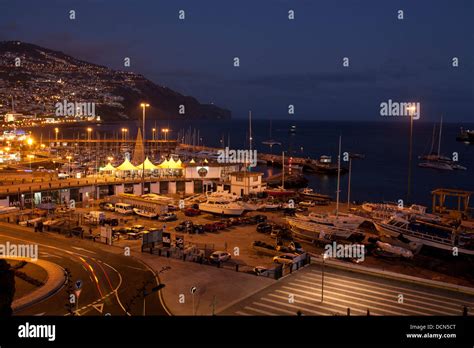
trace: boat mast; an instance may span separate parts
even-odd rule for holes
[[[440,128],[439,134],[438,145],[438,157],[440,156],[440,152],[441,142],[442,128],[443,118],[441,115]]]
[[[282,189],[284,189],[285,173],[285,160],[284,151],[282,151]]]
[[[249,147],[250,153],[252,150],[252,125],[251,116],[252,118],[251,110],[249,110]]]
[[[341,162],[341,134],[339,137],[339,145],[338,164],[338,177],[337,182],[336,209],[336,216],[338,216],[339,209],[339,205],[340,187],[340,180]]]
[[[252,123],[251,119],[252,113],[251,115],[251,110],[249,110],[249,156],[247,157],[250,162],[250,158],[252,151]],[[248,185],[248,194],[250,197],[250,177],[249,175],[247,179]],[[247,166],[247,172],[250,172],[250,163],[248,163]]]
[[[432,139],[431,146],[430,150],[429,155],[432,155],[433,153],[434,142],[436,129],[436,124],[434,124],[433,127]]]

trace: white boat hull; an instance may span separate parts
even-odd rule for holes
[[[385,223],[381,222],[374,222],[375,227],[379,233],[397,237],[401,235],[409,240],[413,242],[420,243],[427,246],[452,252],[455,245],[433,240],[430,240],[422,237],[422,235],[418,233],[400,230]],[[474,250],[466,249],[458,247],[458,252],[463,254],[474,255]]]
[[[133,212],[138,215],[143,217],[150,218],[155,218],[159,215],[158,214],[150,212],[143,211],[139,209],[133,209]]]
[[[202,211],[214,214],[230,215],[237,216],[242,215],[243,211],[244,213],[244,208],[242,207],[236,208],[238,207],[221,206],[216,204],[212,204],[202,203],[200,204],[199,205],[199,209]]]

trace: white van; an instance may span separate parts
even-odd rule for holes
[[[116,203],[115,206],[115,211],[121,214],[133,214],[133,209],[132,205],[124,203]]]

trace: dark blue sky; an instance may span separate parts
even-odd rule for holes
[[[295,104],[294,118],[324,120],[383,120],[379,113],[380,103],[389,99],[397,101],[420,101],[422,110],[421,120],[438,120],[442,113],[446,122],[474,120],[474,0],[418,0],[414,1],[348,0],[258,0],[225,1],[221,0],[159,1],[132,0],[126,1],[107,0],[85,1],[22,1],[0,0],[0,40],[21,40],[64,52],[85,60],[123,70],[123,57],[131,57],[131,69],[158,83],[197,98],[202,102],[211,102],[230,109],[235,117],[246,117],[247,109],[252,109],[256,118],[291,118],[287,113],[288,104]],[[350,68],[342,68],[342,57],[350,57]],[[68,20],[69,9],[76,9],[76,21]],[[460,66],[456,69],[451,66],[451,57],[458,57]],[[241,68],[233,68],[233,57],[240,57]],[[295,10],[295,20],[289,21],[287,17],[289,8]],[[179,9],[186,10],[186,20],[178,20]],[[397,20],[398,9],[404,10],[405,20]]]

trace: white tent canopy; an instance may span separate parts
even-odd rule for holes
[[[136,167],[128,160],[128,158],[127,157],[122,164],[116,168],[116,170],[123,171],[135,171],[140,169]]]
[[[101,171],[114,171],[116,170],[112,165],[110,162],[105,166],[98,169]]]
[[[137,166],[137,169],[142,170],[143,170],[143,165],[145,170],[155,170],[159,168],[159,167],[155,165],[150,161],[148,157],[146,157],[145,161],[141,164]]]

